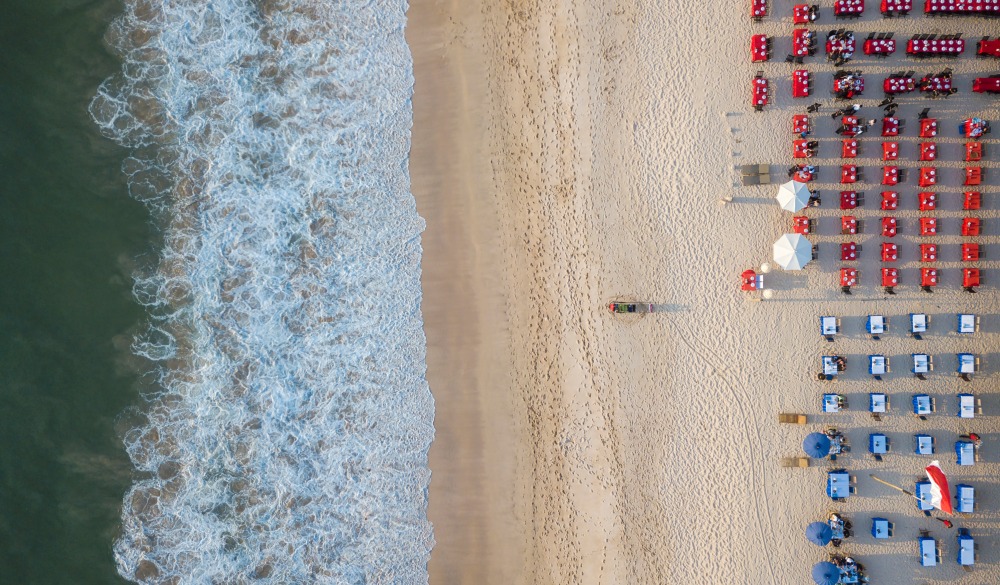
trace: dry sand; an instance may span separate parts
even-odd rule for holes
[[[432,583],[803,583],[825,552],[804,541],[803,527],[835,507],[824,493],[824,467],[790,471],[777,466],[781,456],[799,455],[804,434],[831,424],[846,431],[855,451],[838,462],[859,477],[859,495],[838,507],[853,520],[859,535],[842,548],[865,564],[874,583],[1000,583],[1000,499],[996,385],[1000,326],[994,287],[965,296],[958,285],[958,120],[972,114],[1000,121],[996,101],[969,93],[973,72],[999,68],[965,54],[958,62],[916,61],[899,53],[879,63],[861,56],[848,66],[866,72],[865,115],[874,118],[883,74],[904,68],[926,73],[953,66],[962,92],[949,100],[901,99],[900,116],[908,120],[900,166],[915,167],[916,112],[929,105],[942,122],[942,218],[946,234],[939,237],[945,281],[932,296],[917,290],[915,175],[900,187],[904,286],[890,298],[874,285],[878,268],[877,185],[869,184],[860,268],[863,285],[849,298],[835,287],[840,212],[834,205],[839,148],[830,118],[830,67],[820,54],[806,61],[825,109],[817,119],[824,207],[818,209],[821,261],[800,273],[769,274],[776,298],[758,303],[736,289],[739,271],[770,259],[771,244],[791,223],[771,198],[773,188],[736,188],[735,164],[771,162],[777,174],[790,164],[790,118],[812,101],[790,98],[790,67],[780,60],[790,49],[791,1],[771,2],[772,18],[757,26],[748,21],[745,3],[659,2],[419,0],[412,3],[408,33],[416,64],[415,115],[411,172],[419,210],[429,222],[424,237],[424,311],[428,341],[428,377],[438,405],[429,510],[437,541],[430,565]],[[954,533],[919,514],[912,502],[868,479],[869,472],[909,485],[931,458],[909,455],[916,430],[935,434],[945,473],[978,489],[980,512],[958,522],[980,539],[980,566],[967,575],[954,564]],[[964,33],[970,40],[997,29],[996,22],[974,19],[881,19],[874,4],[860,21],[835,21],[827,5],[818,31],[847,25],[863,36],[869,31]],[[988,140],[984,243],[991,259],[1000,231],[996,183],[1000,175],[1000,141]],[[951,446],[958,431],[984,434],[983,460],[974,468],[957,468]],[[917,529],[930,528],[944,549],[945,566],[928,570],[916,566]],[[758,68],[771,78],[777,99],[762,115],[749,110],[749,79]],[[820,354],[834,351],[849,358],[848,373],[836,383],[814,381]],[[956,391],[971,390],[982,398],[985,415],[965,424],[952,415]],[[606,303],[615,299],[651,301],[667,309],[658,315],[610,316]],[[757,31],[775,35],[775,61],[761,65],[749,63],[749,36]],[[933,314],[933,331],[920,343],[902,335],[905,314],[915,309]],[[964,384],[952,374],[955,351],[981,353],[983,374]],[[934,394],[941,412],[923,423],[908,415],[909,396],[918,391]],[[926,383],[906,375],[909,352],[934,353],[937,369]],[[866,456],[867,432],[875,428],[890,435],[894,452],[879,464]],[[894,410],[879,424],[863,408],[873,386],[889,392]],[[886,353],[895,371],[883,383],[870,382],[863,362],[867,353]],[[852,409],[841,415],[818,415],[820,394],[829,388],[848,396]],[[819,314],[841,315],[846,336],[829,345],[816,334]],[[948,332],[960,310],[982,315],[982,332],[968,339]],[[877,343],[864,337],[863,315],[878,312],[890,316],[891,332]],[[896,522],[896,539],[877,544],[866,532],[873,514]],[[868,179],[878,176],[879,137],[861,138]],[[792,428],[775,423],[779,410],[809,413],[810,426]],[[988,261],[983,276],[992,284],[996,261]]]

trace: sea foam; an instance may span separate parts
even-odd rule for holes
[[[132,195],[148,205],[163,234],[158,263],[135,278],[134,295],[149,310],[150,325],[132,348],[153,362],[157,390],[146,397],[141,418],[125,435],[125,445],[138,473],[123,503],[122,532],[113,549],[121,576],[140,583],[425,583],[433,535],[427,516],[427,451],[433,436],[433,402],[425,378],[425,342],[420,311],[420,234],[425,227],[410,193],[407,162],[411,122],[412,60],[403,35],[406,5],[403,0],[125,1],[125,13],[110,26],[107,40],[123,60],[122,72],[101,85],[91,105],[91,115],[107,136],[131,149],[123,167]]]

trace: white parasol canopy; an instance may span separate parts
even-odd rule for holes
[[[797,212],[806,207],[811,194],[805,183],[796,181],[790,181],[779,186],[776,198],[781,208],[788,211]]]
[[[801,269],[812,260],[812,245],[810,241],[801,235],[797,234],[785,234],[773,244],[773,259],[781,268],[792,271]]]

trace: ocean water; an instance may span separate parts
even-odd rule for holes
[[[144,401],[120,415],[119,426],[135,473],[122,501],[121,530],[112,546],[120,576],[141,583],[424,583],[433,536],[426,514],[428,482],[427,451],[433,436],[433,402],[425,378],[425,346],[420,309],[420,234],[424,227],[410,192],[407,163],[411,122],[412,60],[403,36],[406,3],[400,0],[278,1],[215,0],[127,1],[105,36],[122,64],[97,90],[88,110],[101,133],[128,151],[121,166],[131,197],[145,204],[158,231],[156,257],[134,273],[133,296],[145,310],[146,323],[130,350],[148,366]]]

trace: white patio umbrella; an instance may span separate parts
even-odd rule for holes
[[[796,212],[806,207],[811,194],[805,183],[796,181],[790,181],[779,186],[776,198],[781,208],[788,211]]]
[[[783,269],[792,271],[801,269],[812,260],[812,245],[810,241],[801,235],[797,234],[785,234],[773,244],[773,259]]]

